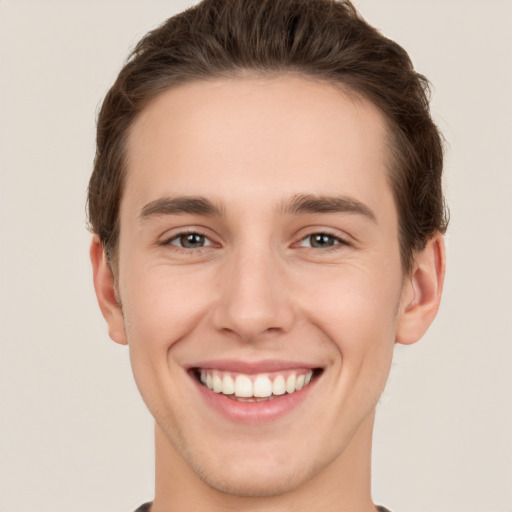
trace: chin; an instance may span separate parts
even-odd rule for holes
[[[250,468],[226,471],[225,467],[222,475],[212,471],[207,472],[200,470],[196,472],[206,485],[224,494],[241,497],[270,497],[283,495],[299,487],[311,477],[308,470],[304,468],[290,471],[290,468],[283,467],[270,470],[267,468]]]
[[[224,494],[241,497],[268,497],[284,495],[300,487],[313,478],[326,466],[331,462],[332,454],[319,455],[312,460],[310,451],[304,451],[299,448],[283,450],[282,447],[262,444],[249,448],[246,443],[244,450],[239,447],[231,446],[227,452],[223,450],[209,450],[205,447],[199,451],[180,450],[183,458],[190,470],[208,487]]]

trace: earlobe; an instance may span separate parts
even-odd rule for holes
[[[397,320],[396,343],[411,344],[421,339],[434,319],[439,308],[443,287],[445,271],[445,249],[443,236],[439,232],[429,240],[424,249],[415,254],[413,269],[404,286]]]
[[[124,322],[121,305],[117,295],[114,276],[109,264],[102,244],[97,235],[93,235],[90,250],[90,258],[92,263],[94,287],[99,306],[104,317],[108,325],[109,335],[113,341],[122,344],[127,344],[127,339],[124,326]]]

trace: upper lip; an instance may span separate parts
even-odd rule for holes
[[[192,365],[188,365],[188,369],[215,369],[221,371],[248,374],[253,374],[275,372],[288,370],[305,369],[313,369],[320,368],[320,366],[313,364],[296,361],[271,359],[255,361],[249,361],[230,359],[216,359],[210,360],[200,361]]]

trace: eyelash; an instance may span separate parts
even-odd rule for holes
[[[193,250],[197,251],[214,245],[209,237],[198,231],[194,230],[184,231],[177,234],[161,242],[160,245],[166,246],[171,245],[175,247],[176,249],[189,252]],[[190,248],[184,247],[171,242],[177,241],[191,235],[196,235],[203,238],[204,240],[209,242],[208,245],[196,248]]]
[[[165,246],[171,245],[177,249],[186,252],[195,251],[199,251],[215,245],[207,235],[205,235],[199,231],[190,230],[181,232],[161,242],[160,245]],[[337,250],[341,246],[350,246],[350,243],[344,239],[326,230],[319,231],[310,233],[303,237],[293,245],[300,247],[316,250],[327,251]],[[174,241],[178,241],[184,237],[190,236],[195,235],[201,237],[204,241],[208,241],[207,245],[195,248],[187,247],[173,243]],[[316,236],[317,237],[321,236],[328,237],[334,241],[333,245],[325,247],[314,247],[311,245],[306,246],[302,245],[303,242],[309,239],[311,244],[311,239]]]
[[[314,237],[328,237],[334,241],[333,245],[326,247],[321,248],[319,247],[305,246],[307,248],[320,250],[325,251],[330,251],[335,250],[341,246],[349,246],[350,244],[344,239],[334,234],[324,230],[325,231],[320,231],[311,233],[300,239],[299,244],[300,247],[305,247],[300,244],[304,241],[310,239],[310,240]]]

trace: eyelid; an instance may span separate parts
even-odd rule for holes
[[[167,244],[169,245],[173,245],[181,249],[192,250],[196,250],[201,249],[212,246],[213,244],[209,237],[205,236],[200,233],[181,233],[172,238],[168,239]],[[198,235],[202,237],[205,241],[205,245],[195,248],[184,247],[181,245],[172,243],[175,241],[180,241],[180,239],[184,236],[189,235],[191,234]]]
[[[156,243],[161,246],[171,245],[176,249],[189,252],[194,251],[199,251],[211,247],[219,247],[223,245],[215,241],[214,237],[207,233],[204,228],[192,226],[188,227],[177,228],[169,231],[173,231],[172,234],[163,237]],[[329,228],[319,227],[314,227],[309,229],[306,233],[297,238],[292,245],[296,247],[301,247],[318,251],[322,251],[335,250],[341,246],[353,246],[350,235],[345,235]],[[190,234],[198,234],[206,239],[207,245],[197,248],[186,248],[179,245],[171,243],[184,235]],[[332,247],[319,248],[303,246],[302,242],[315,235],[321,234],[328,235],[337,241]]]
[[[211,235],[206,234],[205,230],[199,227],[189,227],[185,228],[179,228],[173,231],[172,235],[167,235],[162,238],[156,243],[161,246],[166,246],[170,245],[176,248],[176,249],[190,252],[191,251],[199,251],[199,250],[218,245],[213,239]],[[196,248],[194,249],[182,247],[179,245],[170,243],[176,240],[185,235],[189,235],[192,234],[196,234],[201,236],[205,238],[208,242],[208,244],[202,247]]]
[[[297,246],[320,251],[337,250],[335,249],[341,246],[351,246],[352,244],[349,240],[350,237],[344,236],[339,233],[327,228],[323,228],[319,227],[313,229],[303,236],[302,235],[294,245]],[[317,248],[309,246],[305,246],[301,245],[302,242],[315,235],[326,235],[331,237],[337,241],[333,246],[329,247],[321,248]]]

